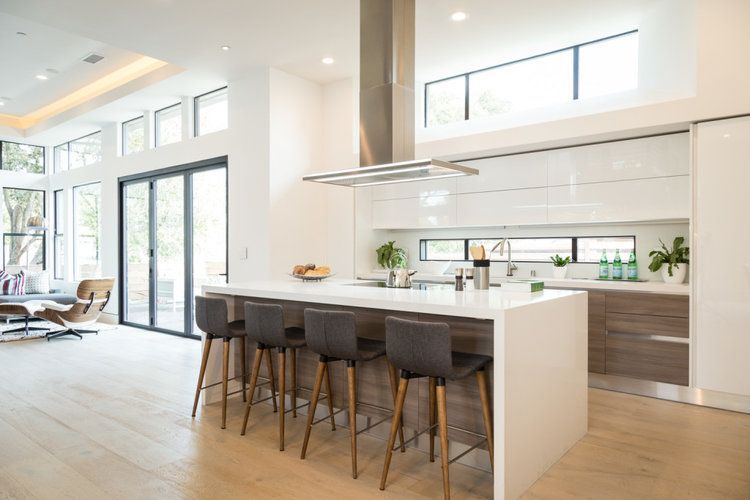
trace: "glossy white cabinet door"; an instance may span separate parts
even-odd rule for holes
[[[547,152],[541,152],[467,161],[460,164],[479,169],[479,175],[461,177],[457,178],[457,189],[459,194],[464,193],[495,191],[514,189],[543,187],[547,185]]]
[[[551,187],[548,188],[548,219],[550,223],[576,223],[642,221],[657,220],[688,219],[690,215],[690,193],[689,176],[672,177]]]
[[[457,195],[457,222],[459,226],[495,226],[510,225],[543,224],[547,222],[546,188],[535,188],[481,193],[461,194]]]
[[[456,195],[446,195],[442,196],[428,196],[420,198],[410,198],[390,200],[373,200],[372,224],[374,229],[408,229],[421,228],[452,227],[456,225]]]
[[[372,186],[373,200],[383,200],[407,198],[422,198],[430,196],[442,196],[456,193],[456,178],[445,178],[441,179],[427,180],[401,183],[388,184]]]
[[[695,163],[694,167],[696,187],[695,212],[692,256],[695,327],[695,385],[701,388],[750,396],[750,222],[750,117],[704,123],[697,126]]]
[[[689,158],[690,150],[688,133],[660,136],[561,149],[549,152],[549,185],[553,186],[623,180],[682,175],[689,175]]]

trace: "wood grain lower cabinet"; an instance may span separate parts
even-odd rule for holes
[[[589,372],[600,373],[605,373],[606,348],[606,311],[605,307],[606,301],[606,296],[605,292],[597,291],[589,291],[588,297],[589,317],[588,325],[589,329],[588,334],[588,352],[589,356],[588,361],[588,368]]]
[[[654,340],[632,336],[626,334],[608,333],[606,341],[606,373],[610,374],[681,385],[688,385],[689,344]]]
[[[607,292],[605,312],[606,333],[605,346],[605,373],[688,386],[689,378],[689,300],[687,296],[676,295],[618,292]]]

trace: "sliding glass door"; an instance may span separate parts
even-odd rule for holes
[[[227,181],[225,160],[169,169],[161,173],[121,179],[121,319],[123,323],[168,333],[196,336],[194,298],[206,283],[226,283],[227,274]]]

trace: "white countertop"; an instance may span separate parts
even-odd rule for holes
[[[689,295],[690,287],[688,283],[678,284],[671,284],[655,281],[640,282],[618,281],[604,281],[592,279],[578,279],[574,278],[558,279],[543,277],[513,277],[519,279],[536,279],[544,282],[546,287],[554,287],[574,289],[581,289],[627,291],[681,295]],[[434,275],[418,273],[412,279],[419,281],[441,282],[450,283],[454,282],[454,277],[450,275]],[[368,274],[360,275],[360,279],[375,280],[385,280],[386,273],[376,271]],[[495,277],[490,277],[490,284],[497,284],[505,278]]]
[[[350,285],[363,282],[359,280],[330,279],[320,282],[305,282],[290,277],[286,279],[232,283],[224,285],[203,285],[203,293],[209,293],[317,303],[413,312],[485,319],[494,319],[504,310],[527,306],[577,294],[583,292],[567,290],[546,290],[534,293],[504,291],[498,288],[483,291],[473,290],[458,292],[449,286],[424,290],[381,288]]]

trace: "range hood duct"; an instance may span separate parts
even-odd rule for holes
[[[415,108],[415,0],[360,0],[360,71],[359,104],[360,167],[304,176],[302,180],[357,187],[478,174],[476,169],[434,159],[414,160],[415,130],[414,112]]]

